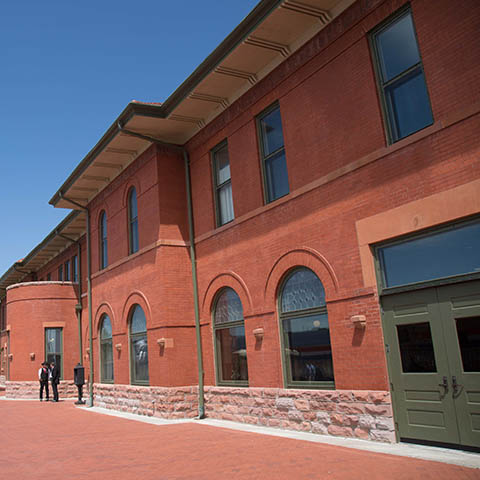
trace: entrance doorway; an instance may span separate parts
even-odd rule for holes
[[[406,441],[415,441],[446,444],[476,449],[480,449],[480,279],[455,284],[434,287],[383,296],[381,302],[383,310],[383,323],[396,423],[400,439]]]

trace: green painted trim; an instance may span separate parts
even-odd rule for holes
[[[430,126],[435,123],[432,106],[425,74],[422,57],[412,10],[410,4],[408,3],[395,12],[369,32],[368,37],[373,67],[375,75],[377,91],[379,97],[383,124],[384,124],[386,143],[390,145],[418,132],[419,131]],[[395,135],[394,130],[395,126],[391,124],[388,106],[385,93],[385,88],[394,83],[418,68],[420,68],[424,77],[430,111],[432,118],[432,122],[410,134],[402,137]],[[376,40],[377,35],[385,30],[403,16],[410,15],[414,29],[414,33],[419,54],[419,62],[396,76],[396,77],[386,82],[383,81],[380,64],[381,62]]]
[[[221,386],[242,386],[249,387],[249,380],[223,380],[221,373],[221,365],[222,361],[221,354],[221,349],[219,345],[219,341],[217,338],[216,332],[222,330],[240,326],[245,328],[245,319],[224,323],[216,327],[214,315],[219,297],[225,290],[230,289],[236,293],[235,290],[227,286],[228,287],[223,287],[216,293],[213,307],[211,311],[211,316],[214,352],[215,374],[216,385]],[[248,351],[247,353],[247,373],[248,371]]]
[[[295,318],[311,316],[313,314],[327,314],[327,320],[328,316],[327,305],[318,307],[291,312],[282,313],[281,306],[281,299],[283,290],[286,282],[295,272],[305,269],[310,270],[314,273],[311,269],[305,266],[298,266],[287,271],[282,280],[278,289],[277,302],[277,314],[278,328],[280,336],[281,358],[284,388],[311,389],[335,389],[335,381],[306,382],[304,381],[294,381],[290,379],[290,362],[285,353],[286,346],[285,341],[285,336],[283,328],[283,320]],[[330,346],[332,350],[332,365],[335,378],[335,371],[333,361],[333,349],[330,341]],[[330,321],[329,323],[329,334],[330,332]]]

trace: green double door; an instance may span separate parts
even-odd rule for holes
[[[383,322],[396,422],[400,438],[407,441],[437,442],[468,447],[480,448],[480,280],[453,285],[430,288],[382,297]]]

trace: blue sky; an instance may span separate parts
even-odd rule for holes
[[[70,0],[19,0],[2,2],[0,14],[0,194],[3,217],[0,230],[0,276],[17,260],[23,257],[42,240],[70,211],[49,206],[48,201],[76,166],[96,143],[130,100],[161,102],[165,100],[180,84],[256,5],[259,0],[178,0],[174,2],[163,0],[104,0],[77,2]]]

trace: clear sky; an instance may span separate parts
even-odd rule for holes
[[[82,2],[70,0],[12,0],[2,2],[0,13],[0,194],[2,217],[0,229],[0,277],[16,261],[28,254],[70,211],[49,206],[48,201],[124,108],[130,100],[163,102],[257,4],[259,0],[135,0],[86,0]]]

